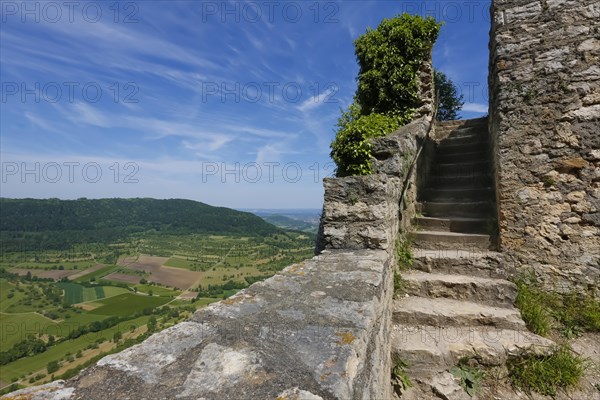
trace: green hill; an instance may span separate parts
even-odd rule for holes
[[[245,236],[264,236],[282,231],[253,214],[220,207],[215,207],[196,201],[177,199],[162,200],[145,198],[123,199],[118,198],[65,200],[53,199],[14,199],[0,198],[0,244],[4,251],[19,251],[31,249],[64,249],[78,243],[111,243],[126,239],[130,234],[149,231],[172,234],[187,234],[191,233],[236,235]]]

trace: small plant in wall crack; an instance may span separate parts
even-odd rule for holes
[[[351,205],[355,205],[358,202],[359,198],[356,192],[350,191],[352,192],[348,192],[347,197],[348,201]]]
[[[469,358],[461,358],[456,366],[450,369],[450,373],[451,373],[456,377],[460,379],[460,384],[469,396],[473,396],[480,389],[484,374],[479,368],[475,367],[469,365]]]
[[[544,187],[548,188],[554,186],[556,183],[556,181],[550,177],[548,177],[543,180]]]
[[[409,236],[405,239],[397,239],[395,246],[396,251],[396,255],[398,266],[401,271],[405,271],[412,267],[414,261],[413,256],[411,250],[411,245]]]
[[[402,296],[406,290],[406,284],[399,272],[395,272],[394,275],[394,294],[397,296]]]
[[[406,371],[408,365],[405,361],[400,358],[396,358],[394,365],[392,369],[392,376],[391,378],[394,389],[399,396],[403,393],[408,389],[413,386],[412,382]]]

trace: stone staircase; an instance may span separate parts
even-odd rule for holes
[[[434,167],[421,196],[422,215],[413,221],[418,228],[413,241],[414,268],[402,274],[403,292],[394,300],[392,342],[392,354],[394,359],[400,358],[409,365],[408,374],[420,391],[418,395],[407,393],[401,399],[441,398],[450,400],[469,398],[448,371],[464,357],[475,358],[481,365],[501,365],[513,354],[524,348],[545,351],[553,346],[553,342],[528,331],[519,311],[513,306],[517,293],[517,286],[506,279],[501,254],[490,250],[491,231],[495,224],[493,217],[493,196],[490,164],[487,160],[486,119],[437,124],[436,134],[449,134],[438,146]]]
[[[488,154],[487,118],[473,119],[475,120],[439,122],[436,126],[436,137],[443,138],[437,145],[432,167],[429,176],[425,177],[425,187],[420,194],[420,203],[416,206],[420,214],[413,223],[418,229],[412,237],[416,246],[423,249],[447,249],[484,250],[491,249],[495,223],[493,217],[495,207],[491,164]]]

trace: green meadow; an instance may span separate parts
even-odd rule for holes
[[[88,313],[93,314],[116,316],[127,316],[144,310],[145,309],[158,307],[163,305],[169,301],[168,298],[156,296],[150,296],[138,294],[127,293],[97,301],[96,304],[101,305]]]
[[[111,286],[101,286],[85,287],[76,283],[66,282],[60,282],[56,285],[64,290],[64,301],[69,304],[74,304],[102,299],[108,297],[110,297],[129,292],[128,289]]]

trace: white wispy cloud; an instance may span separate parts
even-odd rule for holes
[[[473,103],[465,103],[462,108],[462,111],[470,112],[487,113],[488,111],[488,106],[487,104]]]
[[[255,162],[260,165],[264,165],[265,163],[278,162],[282,161],[282,155],[286,152],[284,148],[279,144],[266,144],[258,149],[256,155]]]
[[[109,116],[98,108],[96,108],[87,103],[80,102],[72,104],[72,109],[69,114],[69,119],[74,122],[80,124],[98,126],[98,127],[107,128],[115,126],[116,120],[112,120]]]
[[[25,112],[24,115],[26,119],[30,122],[36,127],[49,132],[58,132],[58,131],[53,123],[41,117],[30,112]]]
[[[334,88],[330,87],[321,92],[317,96],[313,96],[307,99],[303,102],[297,107],[300,111],[304,112],[309,111],[315,108],[319,107],[327,102],[332,95],[336,93],[336,91]]]

